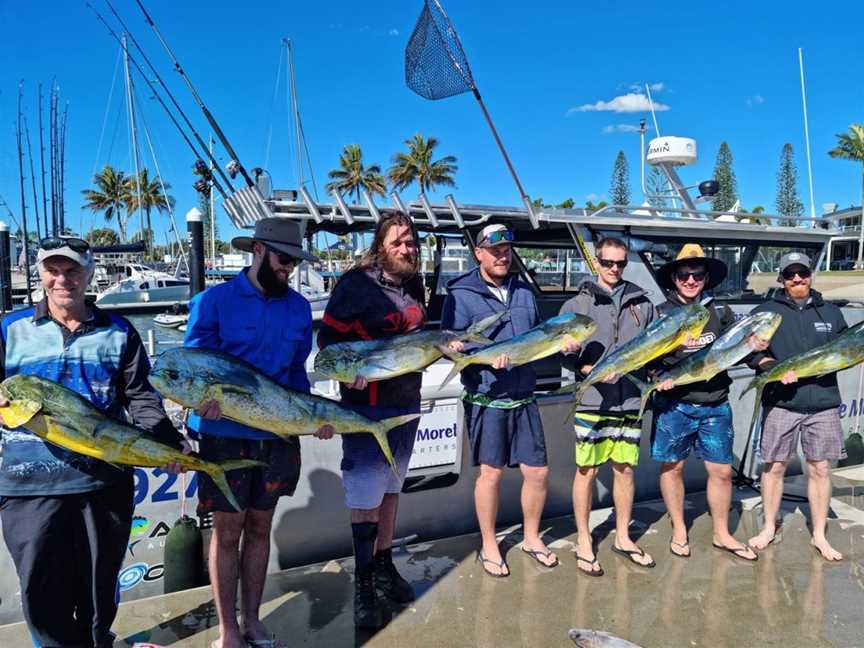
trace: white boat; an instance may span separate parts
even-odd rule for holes
[[[96,297],[95,303],[99,308],[107,310],[115,309],[134,310],[156,309],[169,307],[176,303],[187,303],[189,298],[189,280],[184,278],[177,278],[170,274],[149,270],[139,272],[134,276],[120,281],[110,287]]]
[[[165,328],[179,328],[187,323],[189,316],[188,307],[184,304],[179,303],[174,305],[165,312],[157,314],[153,319],[155,325]]]

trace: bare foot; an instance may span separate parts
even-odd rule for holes
[[[261,645],[273,646],[271,648],[287,648],[287,644],[276,638],[274,634],[258,619],[248,621],[244,620],[243,627],[243,637],[248,645],[255,645],[255,641],[264,642],[273,642]]]
[[[226,632],[210,644],[210,648],[248,648],[248,645],[246,641],[240,634],[236,632]]]
[[[763,550],[775,541],[775,530],[765,528],[759,534],[749,539],[747,543],[750,547],[756,550]]]
[[[819,540],[811,539],[811,546],[813,546],[816,551],[820,553],[823,559],[830,562],[843,560],[843,555],[832,547],[825,538]]]

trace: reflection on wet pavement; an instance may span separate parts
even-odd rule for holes
[[[689,495],[686,509],[693,557],[679,559],[669,553],[670,526],[661,502],[638,504],[634,511],[634,535],[658,562],[656,569],[643,569],[610,552],[615,522],[610,509],[592,511],[592,526],[605,576],[594,579],[577,571],[573,553],[574,527],[572,517],[544,521],[544,538],[560,557],[561,565],[553,570],[542,567],[519,552],[520,527],[501,529],[499,535],[512,575],[505,579],[489,578],[474,561],[478,536],[469,535],[410,546],[393,554],[400,571],[413,582],[419,598],[412,606],[390,606],[390,624],[377,633],[355,633],[352,614],[352,561],[343,560],[280,572],[268,579],[262,612],[267,625],[292,646],[368,646],[372,648],[444,647],[573,646],[567,637],[569,628],[589,628],[605,631],[646,648],[771,646],[848,648],[864,646],[864,468],[837,470],[828,536],[848,558],[839,564],[826,563],[810,548],[806,503],[784,502],[782,531],[777,542],[760,554],[759,562],[749,563],[711,547],[711,522],[704,505],[704,494]],[[183,647],[208,646],[217,636],[210,588],[200,589],[123,604],[116,628],[119,646],[132,646],[136,641]],[[753,491],[739,491],[729,523],[737,538],[748,538],[759,529],[761,509]],[[29,646],[23,624],[0,627],[0,646]],[[804,493],[801,478],[791,478],[786,492]]]

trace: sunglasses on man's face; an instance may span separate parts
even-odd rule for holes
[[[812,273],[809,268],[805,268],[797,269],[788,268],[783,270],[781,274],[784,280],[792,280],[797,275],[802,279],[806,279],[810,277]]]
[[[280,265],[285,266],[295,266],[299,263],[298,259],[273,248],[271,246],[264,244],[265,249],[274,255],[278,261]]]
[[[622,270],[626,267],[628,263],[628,259],[620,260],[613,260],[598,258],[597,260],[602,267],[607,269],[611,269],[616,266]]]
[[[90,249],[90,245],[83,239],[71,237],[70,238],[58,237],[46,237],[40,241],[39,246],[42,250],[49,251],[67,247],[80,254],[86,254]]]
[[[687,281],[691,276],[697,282],[701,282],[705,280],[707,273],[705,270],[693,271],[682,270],[678,270],[675,274],[677,280],[683,283]]]

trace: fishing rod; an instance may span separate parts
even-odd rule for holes
[[[47,198],[45,182],[45,154],[43,133],[42,112],[43,105],[42,100],[42,83],[38,84],[38,95],[39,107],[38,111],[40,140],[41,179],[42,189],[44,227],[45,236],[48,236],[48,221]]]
[[[172,59],[175,69],[185,82],[202,112],[216,135],[236,165],[236,169],[243,177],[250,188],[256,185],[250,177],[240,161],[238,156],[216,121],[201,99],[191,81],[184,71],[170,47],[162,36],[143,4],[140,0],[135,1],[168,55]]]
[[[38,205],[38,197],[37,192],[31,141],[26,116],[23,121],[27,144],[30,167],[32,188],[34,204],[33,204],[36,225],[37,237],[40,241],[42,239]]]
[[[122,20],[107,0],[107,4],[119,21],[137,50],[141,53],[142,57],[184,121],[205,154],[200,153],[188,136],[136,59],[132,54],[128,53],[129,61],[133,64],[149,87],[154,97],[158,101],[185,142],[197,159],[208,157],[228,188],[232,193],[235,191],[229,179],[220,166],[208,151],[206,145],[150,61],[146,54],[126,27]],[[85,2],[97,18],[106,28],[111,36],[122,46],[122,42],[119,36],[92,4]],[[228,197],[222,186],[213,178],[214,185],[224,198]]]
[[[32,290],[30,278],[29,249],[29,240],[27,224],[25,193],[23,161],[22,134],[21,135],[22,113],[21,106],[23,98],[23,79],[19,84],[16,136],[18,157],[20,188],[23,241],[24,263],[24,269],[26,284],[28,306],[32,306]]]
[[[49,163],[51,192],[51,236],[57,236],[57,220],[56,215],[57,211],[56,198],[57,200],[56,187],[56,146],[55,105],[55,82],[52,78],[51,89],[51,93],[49,99],[49,147],[50,159]]]
[[[60,235],[65,235],[65,155],[66,133],[68,118],[68,113],[69,103],[67,100],[63,113],[61,133],[60,137],[59,162],[60,167],[59,180],[59,189],[60,209],[58,213],[59,227]]]

